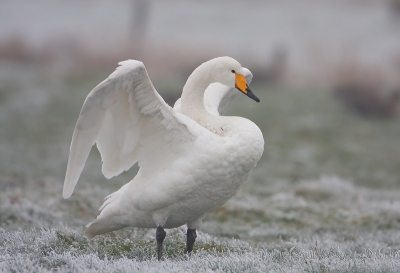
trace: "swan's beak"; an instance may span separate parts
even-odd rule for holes
[[[240,91],[246,95],[250,98],[256,101],[256,102],[260,102],[259,98],[256,97],[250,89],[248,85],[247,84],[245,77],[242,75],[235,73],[235,87]]]

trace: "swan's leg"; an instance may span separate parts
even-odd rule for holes
[[[160,261],[162,257],[162,253],[163,241],[165,239],[166,233],[164,230],[162,226],[158,226],[156,232],[157,247],[158,259]]]
[[[197,237],[196,230],[197,229],[189,229],[188,227],[187,232],[187,253],[190,254],[192,252],[195,241]]]

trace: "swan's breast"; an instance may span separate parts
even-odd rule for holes
[[[228,156],[232,157],[232,159],[236,161],[247,170],[249,168],[253,168],[260,158],[263,152],[264,148],[264,141],[262,133],[258,126],[251,121],[244,118],[238,117],[229,117],[230,121],[228,124],[223,127],[226,132],[224,136],[228,144],[229,150]]]
[[[261,131],[255,124],[248,120],[243,119],[236,122],[241,127],[237,127],[232,124],[225,129],[230,132],[223,136],[218,136],[210,142],[206,144],[207,139],[198,140],[205,143],[198,143],[203,148],[200,154],[198,150],[194,159],[197,167],[188,168],[189,172],[187,177],[191,180],[192,189],[181,201],[173,205],[172,212],[168,221],[174,222],[174,219],[185,219],[189,217],[196,217],[215,209],[227,202],[231,197],[237,193],[241,186],[246,180],[250,171],[255,167],[263,152],[264,146],[264,142]],[[232,126],[237,129],[230,130]]]
[[[202,155],[204,170],[212,175],[214,175],[220,179],[224,179],[218,176],[230,177],[233,175],[241,176],[246,174],[256,165],[262,154],[264,149],[264,140],[261,131],[256,124],[249,120],[239,117],[226,117],[223,122],[220,123],[219,127],[222,132],[222,134],[213,138],[214,139],[199,140],[204,142],[199,145],[202,149]],[[204,141],[209,141],[208,144]]]

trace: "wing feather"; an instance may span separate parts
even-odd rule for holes
[[[71,195],[79,177],[83,169],[91,148],[95,142],[96,137],[100,131],[101,123],[102,122],[98,122],[95,126],[85,130],[75,130],[73,135],[72,142],[70,148],[70,154],[67,168],[65,181],[69,181],[64,184],[63,194],[64,198],[69,193],[68,197]]]
[[[102,171],[106,178],[110,178],[130,168],[138,161],[140,166],[144,172],[162,169],[181,153],[197,136],[195,135],[203,129],[187,128],[196,125],[184,118],[177,118],[173,109],[167,105],[153,87],[143,63],[137,61],[130,60],[119,63],[118,68],[105,80],[90,92],[84,103],[73,135],[63,192],[64,198],[68,198],[72,193],[82,171],[92,146],[96,143],[103,161]]]

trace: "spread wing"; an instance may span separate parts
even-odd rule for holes
[[[204,104],[207,111],[214,115],[218,116],[223,115],[231,101],[235,98],[241,94],[237,89],[226,86],[220,83],[213,83],[208,86],[205,92],[204,97]],[[247,84],[251,83],[253,75],[247,68],[243,68],[245,79],[246,77]],[[181,99],[178,99],[174,106],[174,110],[181,112]]]
[[[195,126],[190,119],[169,107],[155,90],[142,63],[138,61],[128,60],[119,63],[119,67],[105,80],[93,89],[86,98],[79,116],[73,135],[63,191],[63,198],[70,197],[80,176],[92,146],[96,143],[103,161],[102,172],[106,178],[111,178],[130,168],[139,160],[139,166],[144,170],[159,170],[163,168],[183,151],[187,150],[199,132],[201,126]]]

